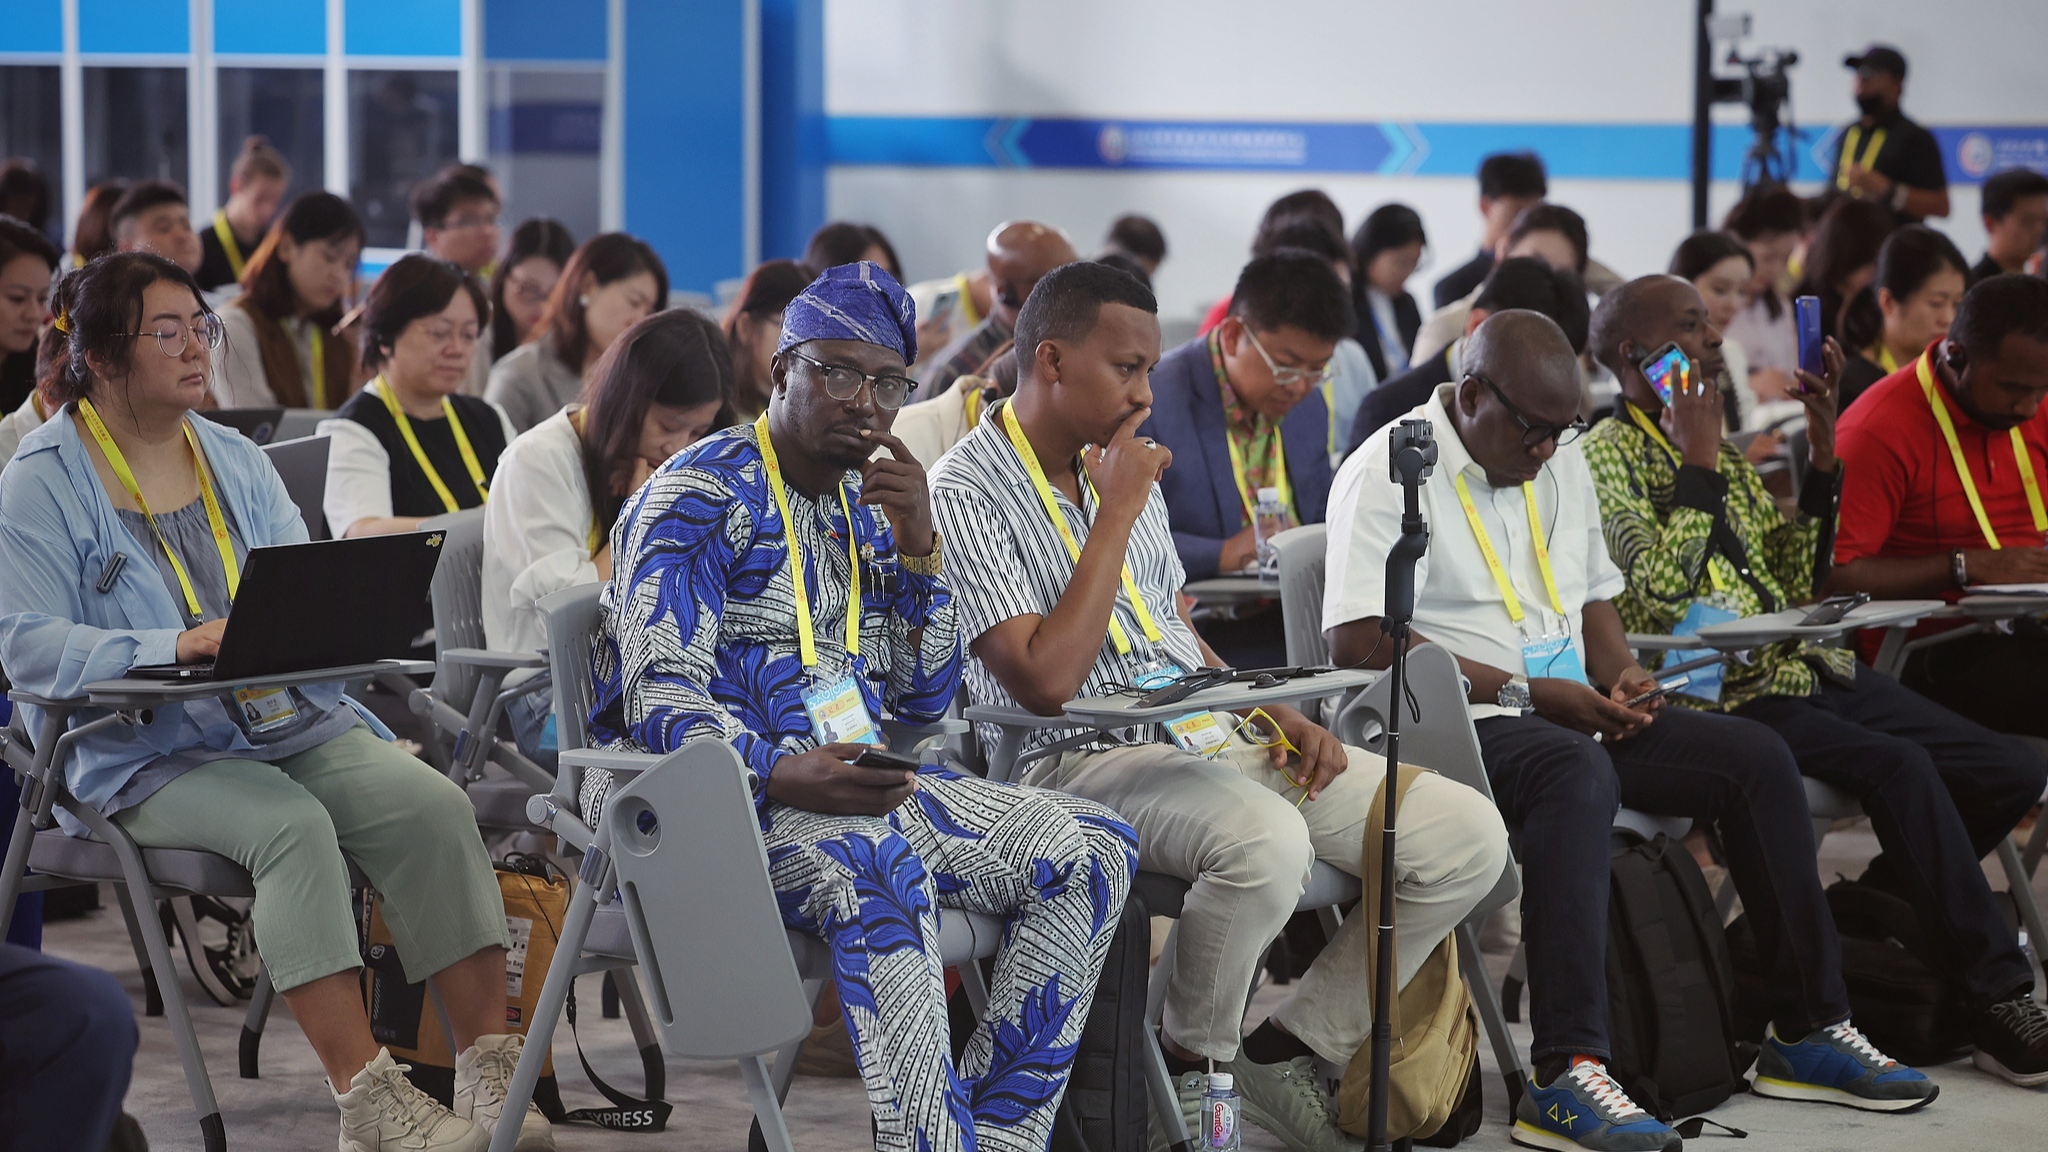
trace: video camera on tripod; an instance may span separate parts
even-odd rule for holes
[[[1731,47],[1723,66],[1742,69],[1742,76],[1716,76],[1712,82],[1712,103],[1741,104],[1749,108],[1753,142],[1743,161],[1741,183],[1744,190],[1763,183],[1788,184],[1796,170],[1796,134],[1789,115],[1791,89],[1789,71],[1800,62],[1798,51],[1787,49],[1763,49],[1748,57]],[[1740,40],[1749,36],[1750,17],[1746,15],[1709,19],[1708,32],[1716,39]],[[1787,130],[1783,149],[1778,148],[1780,128]]]

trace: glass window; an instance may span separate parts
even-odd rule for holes
[[[169,180],[184,188],[188,182],[187,70],[183,68],[88,67],[83,70],[85,125],[85,170],[88,187],[112,178]]]
[[[490,163],[506,198],[504,213],[507,228],[528,217],[549,216],[561,221],[580,241],[599,231],[600,177],[599,159],[604,79],[601,70],[571,71],[495,66],[489,70]]]
[[[364,219],[368,246],[405,247],[410,221],[409,197],[414,185],[458,158],[459,140],[457,75],[454,71],[360,70],[349,73],[351,184],[350,198]]]
[[[229,193],[230,170],[245,138],[253,134],[265,136],[288,160],[293,172],[286,202],[300,193],[321,189],[324,182],[323,76],[319,69],[239,68],[221,67],[217,75],[219,118],[219,194],[224,203]]]
[[[44,229],[62,235],[62,189],[59,69],[55,66],[0,66],[0,157],[24,159],[32,163],[50,190]],[[18,205],[0,205],[0,210],[27,210]]]

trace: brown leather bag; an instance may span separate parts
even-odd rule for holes
[[[1462,1101],[1477,1055],[1477,1021],[1460,971],[1456,936],[1447,934],[1396,998],[1393,1004],[1388,1139],[1432,1137]],[[1378,905],[1385,810],[1384,783],[1370,810],[1363,852],[1363,900],[1354,915],[1365,918],[1367,980],[1376,969]],[[1339,1127],[1360,1136],[1366,1132],[1372,1054],[1370,1040],[1356,1052],[1347,1067],[1338,1092]],[[1396,777],[1399,794],[1404,797],[1413,781],[1428,769],[1402,764]],[[1372,995],[1370,984],[1360,994]]]

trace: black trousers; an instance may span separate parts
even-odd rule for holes
[[[19,1148],[96,1152],[106,1146],[129,1082],[139,1036],[132,1007],[120,984],[104,972],[12,945],[0,945],[0,1143]]]
[[[1816,697],[1765,697],[1740,706],[1734,714],[1769,725],[1785,738],[1804,773],[1859,798],[1883,849],[1863,879],[1909,900],[1952,974],[1980,1007],[2033,988],[2031,972],[2014,932],[2007,927],[1979,863],[2041,796],[2048,767],[2031,749],[1932,702],[1882,674],[1858,665],[1853,689],[1827,682]]]
[[[1759,952],[1780,995],[1771,1012],[1782,1035],[1798,1036],[1849,1017],[1849,1007],[1840,972],[1839,943],[1814,863],[1811,821],[1798,768],[1786,743],[1759,722],[1668,707],[1638,736],[1610,745],[1534,716],[1488,718],[1475,723],[1486,768],[1505,821],[1520,832],[1523,934],[1527,949],[1534,1057],[1579,1053],[1609,1057],[1605,959],[1611,823],[1619,805],[1660,816],[1682,816],[1717,825],[1734,883],[1755,926]]]
[[[2048,633],[2038,621],[2020,620],[2011,635],[1983,634],[1951,640],[1910,655],[1900,676],[1904,685],[1942,706],[1995,732],[2048,737],[2048,707],[2043,706],[2041,687],[2048,670]]]

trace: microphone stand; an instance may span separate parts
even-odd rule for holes
[[[1392,704],[1385,719],[1386,740],[1385,819],[1382,845],[1366,1144],[1371,1152],[1388,1152],[1389,1078],[1394,967],[1394,891],[1400,719],[1406,658],[1415,599],[1414,568],[1427,549],[1429,534],[1420,510],[1420,490],[1438,458],[1430,422],[1408,418],[1390,429],[1390,478],[1403,488],[1404,507],[1400,535],[1387,558],[1386,600],[1381,621],[1382,634],[1394,642],[1390,684]]]

